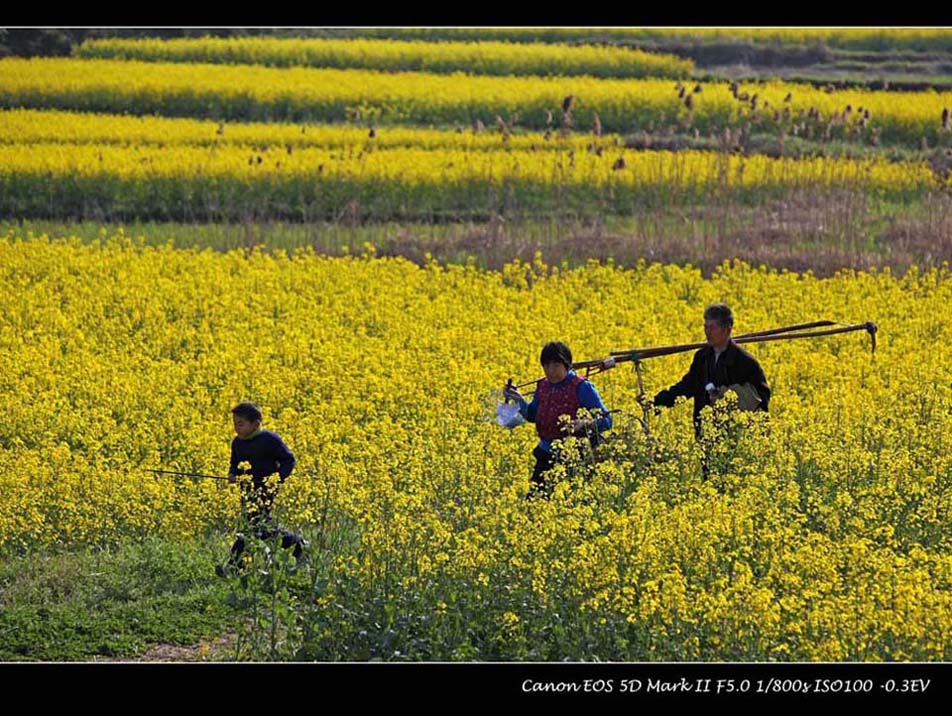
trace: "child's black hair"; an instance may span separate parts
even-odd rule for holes
[[[258,406],[251,402],[241,402],[232,409],[232,413],[246,419],[250,422],[260,421],[262,418],[262,413]]]

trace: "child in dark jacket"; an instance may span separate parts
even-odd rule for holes
[[[294,455],[278,434],[261,428],[262,413],[254,403],[244,402],[232,409],[233,423],[236,435],[232,443],[230,465],[228,474],[230,483],[238,482],[238,475],[251,474],[251,481],[241,481],[243,516],[252,528],[254,537],[263,540],[269,540],[280,534],[284,549],[293,547],[293,555],[300,565],[306,541],[300,536],[277,526],[270,514],[279,487],[265,479],[277,472],[280,485],[290,475],[296,463]],[[238,533],[227,564],[216,566],[217,573],[222,577],[239,569],[246,542],[245,534]],[[238,468],[243,462],[251,466],[247,469]]]

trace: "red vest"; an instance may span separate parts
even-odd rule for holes
[[[558,384],[552,384],[545,377],[537,383],[536,394],[538,401],[538,406],[535,420],[537,432],[540,438],[551,440],[565,437],[569,434],[560,429],[559,416],[566,415],[575,420],[580,404],[578,398],[578,385],[586,379],[576,375]]]

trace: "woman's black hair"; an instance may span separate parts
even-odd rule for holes
[[[543,348],[541,354],[540,361],[543,366],[549,363],[560,362],[565,365],[566,369],[571,370],[572,366],[572,356],[571,351],[565,343],[558,341],[547,343]]]

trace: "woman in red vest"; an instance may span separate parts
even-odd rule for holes
[[[554,466],[556,461],[554,450],[560,440],[570,435],[587,436],[596,444],[600,433],[612,428],[613,421],[594,385],[588,380],[577,375],[572,369],[572,355],[568,346],[561,342],[549,342],[542,349],[540,360],[546,377],[538,381],[532,401],[527,401],[515,387],[507,386],[505,396],[517,401],[521,414],[527,421],[535,423],[539,441],[533,453],[536,461],[531,480],[533,491],[551,492],[546,488],[544,474]],[[598,417],[594,420],[577,418],[579,408],[585,408]],[[560,416],[568,415],[571,421],[568,425],[560,421]]]

